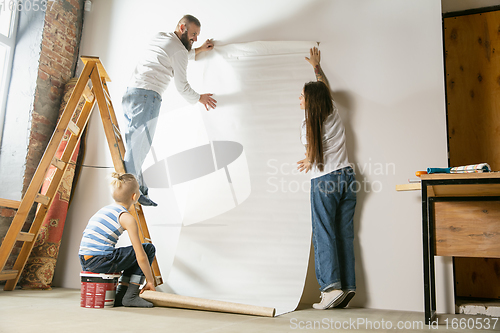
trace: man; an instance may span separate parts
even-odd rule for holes
[[[126,119],[125,140],[126,153],[124,159],[126,171],[137,176],[140,185],[141,195],[139,199],[140,204],[148,206],[158,206],[148,196],[148,189],[142,177],[141,168],[145,158],[151,147],[161,104],[161,97],[172,79],[178,91],[188,102],[193,103],[199,102],[204,105],[207,111],[216,107],[216,100],[212,98],[212,94],[199,94],[192,89],[186,78],[186,74],[188,59],[193,59],[201,52],[212,50],[214,46],[211,40],[207,40],[198,48],[192,51],[192,47],[200,33],[201,25],[198,19],[190,15],[185,15],[179,22],[173,33],[160,32],[153,39],[135,69],[132,79],[122,100],[123,110]]]

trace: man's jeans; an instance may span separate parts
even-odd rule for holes
[[[156,128],[162,99],[160,95],[155,91],[138,88],[128,88],[122,100],[123,112],[126,120],[125,137],[125,147],[126,151],[124,159],[125,168],[127,172],[135,175],[138,179],[141,188],[141,192],[146,195],[148,191],[147,186],[144,182],[141,171],[142,165],[151,147]]]
[[[315,263],[316,275],[321,291],[328,291],[332,289],[356,290],[355,278],[355,262],[353,241],[354,237],[353,219],[356,202],[356,185],[353,168],[347,167],[311,180],[311,200],[313,241],[315,253]]]
[[[113,252],[107,255],[98,255],[86,260],[83,255],[79,255],[81,265],[83,270],[95,273],[115,273],[123,271],[122,278],[119,280],[127,283],[129,278],[133,275],[143,277],[144,275],[137,262],[135,252],[132,246],[123,247],[115,248]],[[155,256],[155,248],[153,244],[143,243],[142,245],[147,256],[148,256],[150,266]],[[130,282],[140,283],[140,281],[132,281]]]

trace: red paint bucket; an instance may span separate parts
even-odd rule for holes
[[[87,308],[96,308],[113,307],[115,298],[116,287],[121,273],[111,273],[107,274],[87,272],[80,272],[81,282],[81,301],[80,306]]]

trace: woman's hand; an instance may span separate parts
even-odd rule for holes
[[[298,166],[297,169],[301,172],[305,170],[305,174],[306,173],[311,169],[311,162],[306,158],[297,162]]]
[[[310,56],[309,58],[305,57],[306,61],[308,61],[315,69],[320,63],[320,57],[321,59],[320,50],[316,47],[310,49]]]

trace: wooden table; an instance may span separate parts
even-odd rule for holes
[[[435,320],[436,312],[435,285],[435,269],[434,256],[483,257],[500,258],[500,172],[492,173],[446,174],[430,174],[421,176],[423,238],[424,288],[425,318],[426,325]]]

